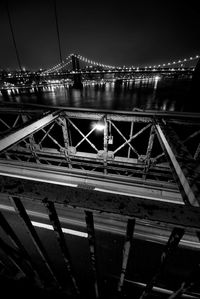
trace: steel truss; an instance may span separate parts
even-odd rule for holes
[[[188,229],[195,232],[199,239],[200,233],[199,186],[200,181],[199,174],[200,115],[191,114],[155,113],[135,112],[92,111],[69,109],[41,111],[35,119],[28,120],[20,126],[7,128],[0,141],[1,157],[0,195],[4,198],[8,197],[26,228],[51,275],[56,287],[61,287],[50,261],[23,205],[22,200],[33,200],[44,205],[48,211],[49,219],[53,226],[66,266],[74,294],[79,294],[80,290],[76,282],[76,277],[57,213],[55,204],[64,208],[73,207],[85,211],[85,218],[93,278],[94,298],[102,296],[99,281],[96,246],[96,234],[93,215],[97,213],[120,215],[127,219],[127,225],[122,256],[121,270],[116,291],[120,295],[125,289],[125,277],[129,260],[130,251],[134,249],[134,239],[135,223],[141,219],[171,228],[171,233],[161,255],[160,262],[152,278],[150,278],[139,298],[142,299],[150,296],[163,273],[167,264]],[[0,246],[23,276],[31,276],[26,264],[33,270],[32,278],[42,283],[40,276],[31,261],[16,234],[2,214],[0,214],[0,225],[5,232],[9,232],[10,237],[17,249],[15,251],[1,239]],[[182,294],[190,292],[191,287],[195,285],[199,276],[199,260],[197,265],[177,290],[171,291],[169,298],[177,298]],[[126,192],[115,189],[118,184],[125,185]],[[97,131],[97,123],[104,127],[102,131]],[[197,284],[196,298],[200,295]],[[148,192],[154,192],[154,197],[150,196]],[[171,200],[165,195],[171,193]],[[138,186],[132,190],[133,185]],[[100,188],[100,181],[103,187]],[[13,122],[17,124],[18,120]]]
[[[5,130],[1,132],[2,136],[0,144],[0,157],[2,161],[20,161],[28,166],[32,163],[38,163],[37,167],[42,169],[44,165],[51,165],[55,167],[62,167],[64,172],[65,169],[80,170],[84,173],[94,173],[102,174],[108,177],[117,176],[121,179],[133,178],[143,183],[150,181],[162,184],[168,183],[176,185],[178,175],[178,181],[183,173],[179,174],[174,170],[181,164],[180,159],[175,164],[174,157],[178,155],[178,151],[182,151],[184,156],[181,168],[186,167],[189,163],[198,164],[200,148],[200,125],[197,117],[183,116],[179,116],[171,114],[167,116],[160,114],[155,117],[152,113],[121,113],[72,110],[62,109],[64,110],[52,111],[47,114],[41,111],[40,118],[30,123],[29,115],[23,110],[24,115],[16,111],[14,125],[7,125],[6,134],[4,138]],[[199,185],[198,168],[190,165],[189,168],[193,171],[187,170],[187,176],[186,180],[178,183],[184,185],[191,180],[190,176],[195,177],[195,184]],[[99,122],[104,125],[103,131],[97,131],[97,126]],[[21,126],[16,126],[20,118],[23,120]],[[8,114],[4,110],[4,119],[8,118]],[[8,124],[3,119],[3,124]],[[188,151],[187,158],[185,152]],[[189,145],[187,149],[185,145]],[[23,124],[27,122],[26,126]]]

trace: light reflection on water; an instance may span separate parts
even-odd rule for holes
[[[186,111],[190,110],[187,104],[187,98],[190,86],[190,80],[185,80],[163,79],[158,76],[150,78],[137,79],[126,81],[122,80],[108,81],[102,80],[98,81],[88,81],[83,83],[83,89],[80,90],[72,88],[72,86],[68,84],[64,86],[58,84],[50,85],[37,89],[32,88],[23,92],[14,94],[12,90],[9,90],[7,96],[0,95],[0,101],[5,101],[21,103],[26,103],[48,105],[68,107],[104,109],[117,110],[128,110],[141,109],[171,111]]]

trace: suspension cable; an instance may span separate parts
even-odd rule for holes
[[[61,47],[60,36],[58,22],[57,11],[56,0],[52,0],[54,1],[54,12],[56,24],[56,28],[58,41],[59,49],[60,62],[62,65],[62,58]]]
[[[20,60],[19,53],[17,47],[16,41],[13,28],[11,20],[10,12],[9,11],[8,3],[6,3],[6,10],[8,18],[10,28],[12,36],[14,46],[17,59],[20,71],[22,72],[22,68]]]

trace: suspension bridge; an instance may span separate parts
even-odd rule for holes
[[[139,66],[117,66],[109,65],[99,62],[90,59],[83,56],[74,54],[71,54],[66,57],[64,61],[42,72],[42,75],[46,75],[52,73],[56,73],[61,71],[65,71],[69,69],[72,71],[79,71],[88,67],[98,70],[107,71],[120,72],[125,71],[129,72],[140,71],[144,72],[145,71],[179,71],[194,70],[196,65],[197,61],[200,57],[199,55],[192,57],[182,59],[178,59],[178,60],[155,65]],[[81,69],[80,65],[80,61],[83,65]]]
[[[181,59],[174,61],[156,65],[142,66],[125,66],[121,67],[108,65],[89,59],[80,55],[70,54],[62,62],[57,64],[50,68],[39,72],[17,72],[11,73],[4,77],[4,82],[11,82],[15,84],[13,87],[17,88],[20,87],[21,82],[29,82],[29,85],[25,87],[31,87],[33,81],[40,85],[44,82],[50,80],[57,80],[70,79],[73,83],[74,88],[82,88],[84,80],[92,79],[96,80],[101,78],[102,79],[106,78],[114,79],[133,79],[138,76],[154,76],[158,75],[175,77],[180,75],[181,76],[192,77],[196,68],[197,63],[199,59],[199,55],[192,57]],[[7,89],[6,85],[3,90]]]
[[[124,67],[107,65],[99,62],[94,61],[80,55],[71,54],[62,62],[45,71],[41,73],[42,78],[64,78],[69,75],[72,75],[74,87],[82,87],[82,80],[88,75],[101,75],[101,77],[106,75],[112,75],[112,77],[119,76],[127,78],[133,77],[139,74],[145,76],[158,74],[167,75],[175,75],[184,74],[191,77],[194,72],[197,62],[199,59],[199,54],[193,57],[181,59],[176,61],[150,66],[122,66]]]

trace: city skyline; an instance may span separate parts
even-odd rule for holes
[[[200,21],[195,6],[191,1],[189,6],[178,1],[174,4],[171,0],[164,4],[154,1],[153,5],[147,1],[132,3],[132,7],[129,2],[117,3],[113,1],[97,3],[92,3],[91,1],[77,2],[75,3],[57,0],[57,12],[59,29],[61,44],[61,51],[63,59],[71,53],[76,53],[105,64],[114,65],[135,65],[156,64],[163,63],[195,55],[199,55],[200,41],[198,37],[200,32]],[[48,0],[29,2],[21,0],[16,2],[12,1],[8,1],[10,14],[20,59],[22,67],[29,69],[49,68],[59,62],[59,51],[54,12],[54,1],[46,1]],[[0,21],[1,49],[0,68],[5,69],[9,68],[14,69],[18,67],[17,61],[8,19],[5,7],[5,3],[0,3]]]

